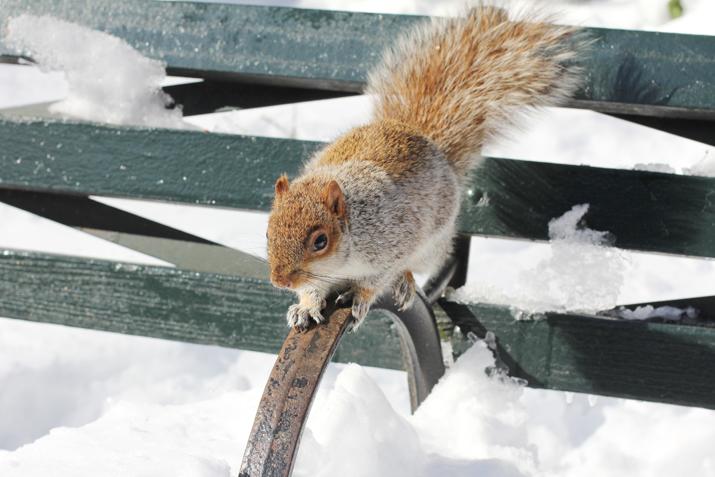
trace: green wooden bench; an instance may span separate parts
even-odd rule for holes
[[[63,121],[0,119],[0,201],[172,263],[176,268],[148,266],[13,250],[0,250],[0,316],[137,335],[279,353],[274,373],[283,372],[282,379],[267,387],[246,454],[242,475],[288,475],[305,416],[328,359],[409,370],[413,407],[422,400],[443,370],[433,313],[456,355],[469,345],[466,335],[496,333],[499,356],[513,375],[528,380],[529,386],[715,408],[715,296],[666,302],[675,306],[695,306],[701,313],[692,323],[630,322],[603,316],[549,313],[539,321],[515,321],[508,308],[486,303],[465,306],[441,298],[444,287],[464,284],[471,235],[547,240],[548,221],[580,203],[590,203],[589,226],[614,233],[616,248],[715,258],[715,178],[489,158],[475,175],[461,215],[457,254],[429,283],[413,316],[399,316],[385,304],[359,332],[342,336],[349,317],[343,309],[334,310],[329,325],[286,338],[284,314],[293,297],[270,286],[263,263],[257,258],[94,201],[89,196],[123,197],[267,212],[272,200],[274,178],[285,171],[293,175],[319,142],[108,126]],[[168,73],[204,78],[205,82],[165,88],[190,115],[224,107],[252,107],[359,94],[368,70],[397,32],[421,20],[417,17],[197,3],[93,0],[5,0],[0,23],[22,12],[49,14],[120,36],[145,55],[166,61]],[[582,62],[586,72],[586,85],[567,106],[595,110],[715,145],[715,38],[592,28],[595,47]],[[19,53],[0,43],[1,61],[19,62]],[[488,205],[478,202],[487,193]]]

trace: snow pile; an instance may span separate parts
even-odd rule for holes
[[[394,399],[395,390],[374,380],[392,372],[363,368],[357,365],[330,366],[314,404],[298,454],[294,476],[466,477],[476,475],[488,477],[583,477],[601,475],[672,475],[676,469],[683,475],[715,476],[711,443],[715,435],[715,413],[706,410],[575,395],[568,400],[560,393],[532,390],[500,377],[489,377],[485,371],[495,363],[485,342],[478,342],[455,363],[413,417],[408,415],[406,402]],[[12,477],[124,475],[129,476],[227,477],[236,475],[255,410],[274,358],[268,355],[28,323],[0,320],[0,423],[0,432],[6,433],[42,422],[47,428],[38,430],[38,439],[12,451],[0,451],[0,476]],[[44,393],[34,393],[38,381],[48,384]],[[76,416],[87,409],[88,416]]]
[[[23,14],[8,20],[4,33],[3,41],[37,61],[43,70],[63,71],[68,85],[67,98],[50,106],[50,111],[67,117],[114,124],[180,128],[189,127],[182,121],[180,109],[167,110],[166,106],[171,100],[161,89],[160,85],[165,76],[164,63],[144,57],[124,41],[111,35],[51,17]]]
[[[715,155],[709,154],[709,151],[706,151],[704,157],[690,168],[687,168],[684,170],[685,174],[700,176],[715,177]]]
[[[479,283],[466,285],[452,293],[449,298],[459,302],[478,302],[509,306],[513,308],[518,316],[532,315],[549,311],[576,311],[589,313],[612,308],[616,305],[626,272],[627,260],[620,250],[606,246],[613,240],[608,232],[595,231],[579,225],[589,208],[588,204],[575,205],[569,212],[549,222],[550,255],[535,266],[522,272],[515,281],[501,288],[497,288]]]
[[[628,309],[624,307],[620,307],[616,310],[618,317],[630,320],[645,320],[653,318],[663,318],[669,320],[679,320],[685,317],[693,319],[698,316],[698,311],[692,307],[688,307],[684,309],[671,306],[664,306],[654,307],[651,305],[639,306],[633,310]]]

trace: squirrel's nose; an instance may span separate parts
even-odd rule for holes
[[[275,270],[272,271],[270,280],[275,286],[285,288],[291,288],[292,282],[291,278],[293,274],[291,273],[282,273],[279,271]]]

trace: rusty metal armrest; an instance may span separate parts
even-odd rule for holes
[[[304,332],[291,329],[279,353],[261,399],[245,451],[239,475],[240,477],[287,476],[291,474],[298,445],[309,410],[323,374],[351,320],[351,308],[341,308],[324,311],[329,318],[325,324],[312,327]]]

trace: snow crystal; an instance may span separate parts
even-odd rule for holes
[[[50,111],[66,117],[114,124],[180,128],[190,127],[182,121],[180,109],[168,110],[166,106],[170,99],[159,87],[166,76],[163,63],[144,57],[123,40],[108,34],[52,17],[23,14],[8,20],[4,34],[4,42],[33,58],[43,70],[64,72],[68,85],[67,98],[50,106]]]
[[[570,211],[549,222],[550,251],[551,255],[532,268],[524,271],[508,286],[498,288],[480,283],[469,284],[450,294],[449,298],[455,301],[488,303],[513,307],[516,317],[531,317],[547,311],[576,311],[588,313],[613,308],[616,304],[624,279],[628,262],[624,254],[617,249],[606,246],[614,240],[610,233],[590,229],[579,225],[589,208],[588,204],[575,205]]]
[[[670,320],[679,320],[684,317],[691,318],[696,318],[698,315],[698,311],[692,307],[683,308],[679,308],[671,306],[664,306],[654,307],[651,305],[639,306],[633,310],[628,309],[624,307],[620,307],[615,311],[619,317],[630,320],[644,320],[652,318],[664,318]]]

